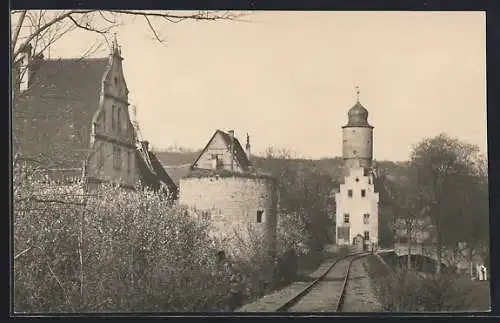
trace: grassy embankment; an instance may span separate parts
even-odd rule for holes
[[[466,276],[461,276],[454,274],[443,274],[439,276],[431,275],[422,276],[417,272],[407,270],[403,268],[394,268],[390,270],[381,262],[377,256],[373,255],[368,257],[366,267],[368,274],[374,282],[374,291],[382,305],[384,311],[397,312],[421,312],[464,311],[481,312],[490,310],[490,292],[489,281],[472,281]]]

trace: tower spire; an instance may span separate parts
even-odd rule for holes
[[[112,50],[113,54],[121,55],[121,49],[119,45],[118,46],[117,34],[115,31],[113,38],[114,36],[112,43]]]

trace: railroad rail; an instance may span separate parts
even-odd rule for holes
[[[354,260],[369,255],[369,252],[355,252],[357,253],[352,253],[340,258],[335,259],[325,272],[294,296],[277,308],[276,312],[293,312],[301,302],[309,296],[313,297],[314,291],[320,287],[322,283],[325,284],[327,279],[334,269],[340,268],[341,270],[344,265],[343,275],[340,279],[341,283],[337,291],[329,289],[327,291],[329,294],[337,292],[338,293],[331,304],[326,304],[329,312],[338,312],[341,310],[344,299],[345,291],[348,284],[350,268]]]

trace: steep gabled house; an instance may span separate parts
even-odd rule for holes
[[[14,89],[12,114],[13,122],[13,151],[20,159],[35,161],[46,168],[48,180],[66,183],[79,181],[83,179],[90,185],[105,182],[117,183],[124,187],[133,188],[140,178],[137,163],[137,150],[141,149],[129,113],[128,90],[123,71],[121,51],[115,39],[109,58],[60,59],[52,60],[40,57],[31,57],[30,48],[26,48],[24,55],[13,67],[13,83]]]
[[[232,130],[227,133],[217,129],[192,165],[190,170],[225,170],[238,173],[249,171],[251,166],[250,159],[250,148],[249,139],[247,135],[246,153],[243,149],[237,138],[236,139]]]
[[[237,254],[256,241],[264,246],[272,255],[275,251],[276,244],[277,210],[277,197],[276,178],[261,172],[251,166],[249,138],[247,134],[246,153],[232,131],[227,133],[217,129],[204,148],[191,166],[189,174],[180,179],[179,190],[179,205],[186,208],[186,215],[210,224],[213,229],[212,234],[227,243],[223,250],[231,254]]]

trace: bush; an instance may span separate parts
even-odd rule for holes
[[[219,252],[227,247],[223,242],[210,237],[208,228],[184,215],[182,211],[161,196],[149,191],[121,189],[110,185],[104,185],[87,192],[80,184],[64,185],[49,184],[40,169],[14,167],[14,312],[124,312],[183,311],[225,311],[233,309],[245,301],[261,296],[293,280],[297,271],[297,257],[308,254],[312,238],[303,217],[293,213],[280,215],[277,235],[278,247],[276,254],[270,254],[258,237],[241,247],[243,252],[238,256],[221,258]]]
[[[217,261],[217,245],[209,237],[205,228],[182,215],[177,208],[169,206],[165,199],[151,192],[125,190],[106,185],[88,193],[80,185],[50,185],[31,177],[18,177],[15,182],[14,206],[14,311],[20,312],[171,311],[193,311],[226,310],[228,301],[230,276]]]
[[[394,312],[410,312],[425,311],[432,312],[466,310],[469,309],[470,303],[468,296],[470,289],[464,288],[464,284],[460,284],[460,278],[454,274],[429,275],[403,269],[398,267],[393,271],[387,270],[375,256],[370,256],[367,269],[370,276],[375,282],[374,286],[375,292],[385,311]]]

